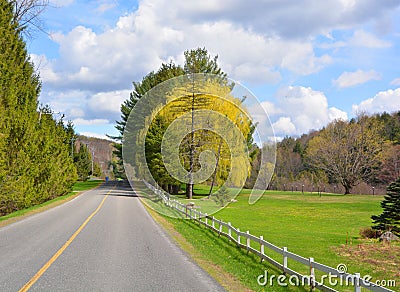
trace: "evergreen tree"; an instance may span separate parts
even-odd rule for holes
[[[123,137],[127,121],[132,110],[136,104],[139,99],[151,89],[157,85],[171,78],[179,76],[184,74],[183,69],[171,62],[167,64],[163,63],[160,68],[157,72],[152,71],[143,78],[141,82],[133,82],[134,90],[130,94],[129,99],[125,100],[121,106],[121,120],[116,122],[117,124],[115,127],[120,134],[117,136],[108,136],[111,138],[119,142],[114,145],[115,149],[114,154],[120,159],[122,164],[122,147]]]
[[[6,0],[0,0],[0,108],[1,112],[0,127],[0,216],[19,209],[29,207],[68,192],[76,178],[76,171],[69,153],[68,135],[62,119],[58,121],[54,120],[51,110],[47,108],[43,108],[37,111],[40,88],[40,82],[33,65],[30,61],[21,33],[24,28],[19,25],[15,19],[12,3]]]
[[[76,180],[76,170],[71,157],[69,139],[68,126],[64,125],[62,118],[56,122],[53,117],[53,113],[50,108],[46,107],[40,109],[40,120],[37,124],[36,131],[36,138],[32,139],[32,143],[30,147],[32,164],[37,166],[37,173],[27,173],[27,175],[34,177],[34,188],[38,195],[31,204],[37,204],[64,194],[69,191]]]
[[[88,149],[87,145],[83,144],[80,144],[78,150],[75,152],[74,157],[74,162],[77,170],[78,176],[80,181],[86,181],[89,176],[91,173],[91,166],[92,164],[90,151]]]
[[[212,58],[206,48],[196,48],[198,49],[188,50],[184,52],[185,60],[184,69],[186,74],[199,73],[204,73],[217,75],[224,79],[224,78],[228,77],[227,76],[218,65],[217,61],[219,56],[215,56]]]
[[[390,231],[397,235],[400,235],[400,177],[397,180],[389,185],[387,189],[387,193],[384,199],[381,203],[381,206],[383,210],[382,214],[377,216],[375,215],[371,217],[374,221],[373,224],[376,224],[371,228],[383,231],[389,230]]]
[[[164,190],[175,194],[179,191],[179,187],[180,183],[170,176],[170,175],[166,169],[161,153],[161,143],[162,139],[167,127],[166,123],[162,116],[158,115],[154,119],[148,131],[145,139],[146,159],[149,169],[152,175],[155,180]]]
[[[2,123],[0,126],[0,131],[3,141],[1,157],[3,169],[0,173],[3,177],[0,177],[0,215],[16,210],[29,204],[34,181],[33,177],[26,175],[29,171],[35,171],[35,166],[31,169],[29,153],[33,150],[29,148],[29,144],[31,144],[37,122],[37,97],[40,87],[38,76],[34,73],[34,69],[29,60],[24,41],[22,39],[18,25],[13,19],[13,9],[11,4],[5,0],[0,0],[0,99],[2,114]]]
[[[158,71],[155,72],[153,71],[148,74],[143,78],[141,82],[133,82],[134,90],[130,94],[129,99],[125,100],[121,106],[121,120],[116,122],[118,124],[114,127],[118,130],[119,134],[118,136],[108,136],[117,141],[114,145],[115,149],[113,153],[116,157],[115,164],[114,168],[117,173],[123,172],[123,167],[122,146],[124,133],[129,115],[139,99],[140,99],[151,89],[157,85],[165,81],[170,79],[184,74],[184,70],[179,66],[176,65],[172,62],[168,63],[163,63]]]

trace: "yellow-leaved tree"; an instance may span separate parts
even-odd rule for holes
[[[193,183],[209,181],[211,185],[209,195],[211,195],[214,184],[221,185],[225,183],[230,186],[243,186],[250,170],[250,165],[247,147],[251,140],[253,126],[247,112],[243,107],[239,98],[233,96],[231,92],[233,86],[223,79],[208,75],[188,75],[180,78],[188,78],[182,87],[174,88],[167,96],[167,103],[157,114],[158,118],[154,120],[154,126],[161,120],[165,122],[163,138],[163,146],[162,151],[167,172],[180,181],[187,184],[187,195],[190,199],[193,194]]]

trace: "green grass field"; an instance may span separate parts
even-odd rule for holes
[[[231,224],[243,231],[249,230],[255,236],[263,235],[264,239],[280,247],[286,247],[290,251],[307,258],[312,257],[318,262],[335,268],[340,264],[346,264],[349,273],[359,272],[363,275],[371,275],[373,280],[396,280],[398,289],[400,285],[400,275],[397,270],[400,259],[399,244],[395,244],[388,249],[375,241],[360,239],[359,232],[361,228],[371,226],[371,215],[381,213],[380,203],[383,196],[324,194],[320,197],[317,193],[285,192],[269,191],[254,205],[248,205],[249,190],[243,190],[237,198],[237,202],[231,204],[213,216]],[[225,239],[220,238],[210,231],[186,220],[168,219],[181,234],[207,258],[238,278],[245,285],[254,290],[264,290],[257,283],[257,276],[266,268],[277,275],[281,274],[266,264],[260,264],[258,259],[244,251],[239,250]],[[297,271],[307,274],[310,268],[289,260],[288,266]],[[394,268],[379,268],[379,261],[385,264],[394,265]],[[281,256],[273,253],[267,253],[279,261],[282,262]],[[350,291],[354,288],[343,288],[335,287],[337,290]],[[369,253],[371,245],[376,252]],[[274,291],[279,291],[278,287],[274,287]]]

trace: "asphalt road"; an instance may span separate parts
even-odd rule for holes
[[[28,283],[36,274],[35,281],[28,291],[224,291],[221,287],[206,273],[191,261],[184,252],[179,249],[153,220],[128,186],[121,183],[107,183],[96,189],[89,191],[62,205],[12,224],[0,229],[0,291],[18,291]]]

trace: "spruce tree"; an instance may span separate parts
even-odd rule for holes
[[[389,185],[387,189],[387,193],[384,199],[381,203],[381,206],[383,210],[383,213],[377,216],[375,215],[371,217],[374,221],[373,224],[376,224],[371,228],[383,231],[389,230],[390,231],[397,235],[400,235],[400,177],[397,180]]]
[[[78,174],[79,179],[82,181],[86,181],[89,176],[91,173],[91,163],[92,158],[89,150],[87,146],[88,145],[80,144],[78,151],[75,152],[74,157],[74,161]]]
[[[33,176],[25,175],[30,172],[36,172],[36,165],[31,165],[29,144],[31,144],[35,129],[35,120],[37,124],[37,96],[40,89],[40,82],[29,59],[24,42],[21,35],[21,30],[18,25],[14,20],[13,9],[11,3],[6,0],[0,0],[0,102],[2,106],[2,113],[3,119],[0,127],[0,131],[3,141],[2,157],[4,170],[3,175],[0,179],[0,214],[10,212],[29,205],[33,196],[32,189],[34,182]]]
[[[0,109],[1,113],[0,128],[0,216],[16,210],[32,206],[68,192],[76,178],[76,171],[70,154],[66,128],[61,120],[57,121],[53,119],[53,114],[49,108],[38,109],[38,100],[41,84],[34,67],[29,58],[21,33],[25,28],[17,23],[14,13],[12,2],[5,0],[0,0]]]

